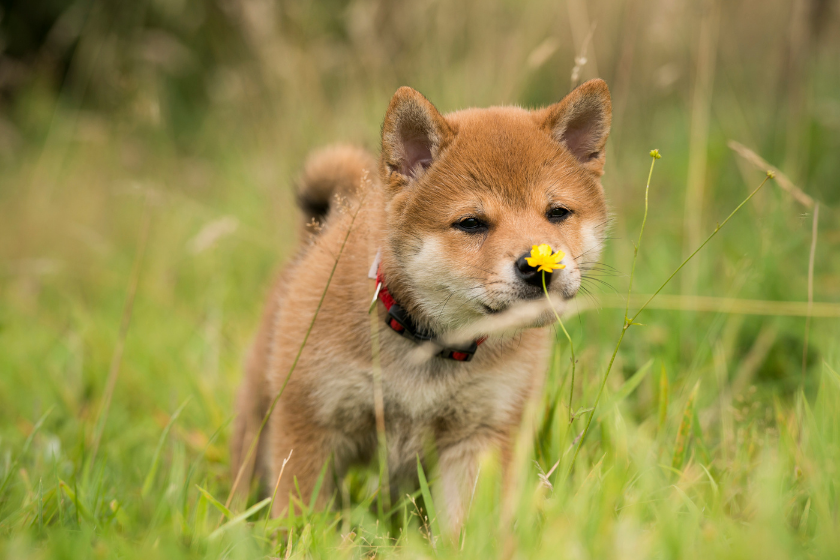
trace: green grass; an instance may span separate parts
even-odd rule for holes
[[[224,507],[232,482],[227,449],[234,391],[273,273],[294,250],[297,223],[290,183],[308,149],[344,139],[375,147],[383,111],[397,85],[414,85],[443,110],[503,103],[547,104],[567,92],[576,45],[567,30],[580,23],[581,12],[551,3],[466,2],[456,11],[442,4],[412,3],[401,13],[379,12],[378,33],[365,33],[366,3],[297,8],[280,2],[277,29],[258,29],[260,19],[233,18],[243,41],[218,36],[215,44],[231,46],[199,75],[195,67],[181,75],[130,53],[138,34],[110,35],[102,19],[92,19],[81,40],[90,47],[117,40],[114,54],[85,65],[96,49],[83,48],[62,87],[35,79],[19,97],[0,103],[0,490],[0,558],[213,558],[297,557],[638,558],[835,558],[840,556],[837,474],[840,463],[840,317],[812,318],[805,370],[801,368],[806,318],[775,314],[772,302],[762,315],[657,310],[654,302],[627,331],[608,376],[604,377],[626,320],[624,301],[644,212],[650,147],[663,152],[650,181],[649,209],[633,278],[634,295],[651,295],[688,255],[685,202],[698,37],[695,13],[658,6],[649,13],[630,1],[590,6],[589,17],[598,22],[582,78],[599,73],[612,87],[615,115],[604,182],[616,221],[600,273],[585,288],[620,303],[563,317],[578,358],[572,387],[569,341],[559,330],[544,390],[518,437],[512,493],[502,494],[498,465],[490,458],[482,466],[465,528],[457,544],[440,537],[430,493],[422,489],[383,512],[375,469],[351,472],[328,510],[314,510],[309,496],[300,496],[289,518],[268,519],[269,499]],[[722,6],[713,90],[710,94],[704,189],[698,219],[706,236],[761,182],[765,171],[749,166],[726,146],[732,138],[754,149],[822,203],[813,282],[815,306],[840,302],[836,178],[840,176],[838,34],[816,35],[795,74],[778,60],[791,38],[787,3],[774,1],[769,9]],[[768,301],[806,301],[812,214],[770,181],[662,292]],[[169,31],[198,53],[199,38],[215,39],[207,28],[177,36],[186,13],[173,13]],[[110,371],[117,372],[109,412],[100,420]],[[123,340],[120,327],[132,292],[133,307]],[[573,443],[591,417],[589,432],[577,451]],[[111,366],[120,343],[124,346],[117,371]],[[162,17],[153,5],[145,26]],[[798,85],[806,102],[795,105]]]

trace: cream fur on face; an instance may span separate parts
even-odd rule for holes
[[[441,332],[459,328],[481,317],[480,304],[486,297],[482,283],[464,277],[456,272],[458,263],[453,261],[439,242],[432,237],[423,241],[421,251],[409,259],[404,273],[415,295],[418,306],[424,309],[433,322],[433,326]]]

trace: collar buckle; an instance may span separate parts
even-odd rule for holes
[[[394,331],[404,337],[418,343],[428,342],[433,340],[433,336],[429,333],[418,329],[414,323],[405,311],[398,304],[394,303],[390,308],[385,318],[385,323]],[[482,338],[471,342],[470,346],[458,348],[442,348],[437,355],[442,358],[462,362],[467,362],[471,361],[479,346],[486,339]]]
[[[450,348],[444,348],[438,355],[443,358],[461,362],[470,362],[478,348],[478,341],[473,341],[469,347],[456,349]]]

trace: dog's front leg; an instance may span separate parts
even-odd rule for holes
[[[272,473],[268,488],[272,495],[276,485],[276,498],[274,502],[272,515],[281,516],[286,514],[293,500],[300,500],[300,504],[308,504],[312,498],[320,472],[326,463],[331,460],[332,451],[335,447],[335,438],[333,433],[311,421],[303,414],[298,415],[280,405],[270,420],[270,432],[266,435],[270,438],[272,454],[271,459]],[[333,491],[333,478],[328,471],[322,482],[319,493],[316,497],[316,507],[323,508],[326,504]],[[290,458],[280,479],[279,477],[285,458]]]
[[[498,447],[498,442],[485,436],[475,435],[441,451],[438,460],[439,480],[435,490],[435,502],[438,506],[438,514],[442,516],[442,524],[451,538],[456,539],[468,514],[479,471],[479,465],[483,455]]]

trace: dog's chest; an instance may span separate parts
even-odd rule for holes
[[[391,460],[397,463],[411,462],[431,441],[440,447],[469,437],[482,430],[501,430],[515,423],[532,383],[533,360],[504,360],[501,364],[486,360],[464,363],[453,362],[435,358],[418,361],[409,353],[394,351],[387,345],[383,345],[381,375],[370,368],[334,363],[323,368],[324,375],[313,393],[318,406],[320,420],[343,439],[359,441],[375,441],[375,396],[379,391],[376,379],[380,379],[387,437]]]

